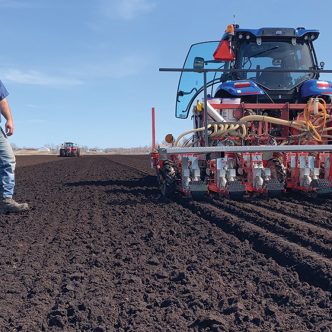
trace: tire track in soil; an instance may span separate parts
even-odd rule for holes
[[[318,208],[321,212],[323,209],[325,213],[326,212],[330,214],[332,213],[332,197],[331,199],[332,194],[325,196],[311,197],[304,194],[298,193],[294,193],[290,192],[287,198],[279,198],[279,199],[282,203],[284,202],[288,202],[289,200],[296,205],[297,205],[308,208],[309,209],[316,209]]]
[[[295,209],[294,205],[291,212],[286,207],[282,210],[277,209],[271,201],[270,204],[264,202],[247,202],[241,206],[247,210],[255,211],[260,215],[266,215],[269,219],[273,220],[280,225],[288,229],[294,229],[298,233],[303,233],[303,234],[311,237],[314,235],[318,240],[324,244],[328,245],[328,248],[332,249],[332,230],[327,227],[328,225],[323,224],[319,222],[321,220],[314,220],[311,218],[304,218],[300,216],[295,217],[296,213],[291,213]],[[317,210],[316,212],[316,218],[317,216]]]
[[[316,252],[321,255],[330,258],[332,257],[332,233],[314,225],[310,225],[301,221],[276,212],[272,208],[269,210],[265,208],[261,208],[253,204],[245,202],[230,201],[225,199],[220,201],[214,199],[214,204],[222,209],[235,215],[247,221],[284,238],[291,242],[294,242]]]
[[[202,218],[216,225],[226,232],[234,235],[242,241],[249,240],[252,244],[254,249],[263,254],[274,259],[281,266],[293,268],[299,275],[300,280],[305,281],[314,286],[322,288],[323,290],[330,291],[332,288],[332,261],[318,254],[300,246],[295,243],[288,241],[275,234],[247,221],[242,217],[235,214],[222,211],[214,205],[209,203],[187,202],[182,202],[182,205],[190,209],[193,213],[197,213]]]
[[[316,234],[314,230],[310,235],[316,236],[312,241],[309,237],[304,237],[300,235],[294,230],[276,226],[274,223],[278,221],[274,214],[272,221],[267,220],[263,217],[257,218],[256,212],[252,209],[251,213],[244,213],[245,203],[232,202],[230,205],[226,201],[216,202],[212,204],[199,205],[204,203],[190,202],[179,198],[178,202],[182,205],[198,215],[202,218],[217,225],[223,229],[226,233],[230,233],[242,240],[248,239],[253,245],[254,249],[276,260],[282,266],[290,266],[296,270],[299,275],[300,279],[328,291],[332,289],[332,261],[322,256],[322,253],[331,258],[331,247],[327,244],[321,244],[317,243]],[[320,232],[321,230],[313,225],[311,227]],[[275,211],[270,212],[264,209],[271,216]],[[215,204],[223,209],[221,212],[215,205]],[[294,226],[295,221],[289,226]],[[125,163],[122,167],[128,167]],[[302,246],[303,245],[308,246],[309,249]],[[131,168],[138,168],[132,165]],[[117,164],[122,164],[118,160]]]
[[[279,213],[305,222],[309,224],[312,224],[327,230],[332,231],[332,213],[325,211],[325,215],[320,217],[318,220],[317,215],[321,214],[321,209],[317,208],[302,206],[302,203],[298,203],[283,201],[278,200],[280,199],[272,199],[267,202],[263,200],[254,202],[255,205],[261,207],[278,212]]]

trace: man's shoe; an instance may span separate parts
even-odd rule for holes
[[[0,202],[0,211],[7,212],[20,212],[29,210],[29,207],[27,203],[19,203],[14,200],[15,199],[9,198],[5,198],[1,201]]]

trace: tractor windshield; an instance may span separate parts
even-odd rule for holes
[[[188,116],[189,110],[192,104],[203,90],[204,80],[203,74],[198,72],[182,72],[180,77],[176,99],[176,117],[185,119]],[[219,41],[211,41],[209,42],[204,42],[192,45],[187,55],[183,68],[188,69],[193,69],[193,66],[195,57],[199,57],[204,58],[205,62],[204,68],[209,69],[221,69],[224,67],[224,63],[214,61],[213,54],[219,44]],[[207,72],[207,79],[208,84],[213,90],[213,82],[220,81],[220,77],[221,73]]]
[[[308,44],[304,43],[298,43],[294,45],[290,42],[284,41],[263,41],[260,46],[255,42],[247,42],[239,45],[236,62],[237,68],[246,69],[257,69],[258,73],[243,73],[241,79],[250,79],[256,81],[257,83],[270,90],[289,90],[293,88],[304,81],[314,77],[314,73],[283,72],[280,70],[309,70],[314,68],[314,61]],[[264,69],[269,71],[264,71]]]

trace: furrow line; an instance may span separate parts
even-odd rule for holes
[[[332,287],[332,263],[330,259],[324,257],[319,254],[281,237],[263,228],[251,223],[240,217],[231,213],[224,211],[210,203],[196,202],[189,202],[182,200],[179,204],[188,209],[193,213],[221,228],[225,232],[234,235],[242,241],[247,240],[252,244],[254,250],[274,259],[279,265],[293,269],[298,273],[300,280],[304,281],[312,285],[327,291],[331,291]]]
[[[151,173],[144,171],[134,166],[121,163],[112,159],[105,157],[104,157],[106,160],[110,162],[118,165],[121,166],[125,167],[131,170],[133,170],[140,173],[144,175],[151,176]]]
[[[290,217],[301,221],[302,222],[314,225],[325,230],[332,231],[332,224],[330,221],[332,218],[332,213],[326,212],[326,216],[325,216],[324,220],[317,219],[317,214],[321,212],[321,209],[315,208],[307,208],[301,205],[301,203],[297,203],[281,201],[271,201],[267,202],[263,201],[255,201],[253,204],[257,206],[271,210],[271,209],[275,212],[277,212],[284,216],[286,215]]]
[[[326,197],[314,197],[316,198],[308,197],[303,194],[302,196],[293,194],[295,193],[290,193],[290,195],[286,197],[280,197],[279,201],[283,204],[284,202],[288,203],[290,199],[294,204],[309,208],[310,209],[317,209],[317,208],[321,210],[324,209],[324,211],[330,214],[332,214],[332,209],[331,205],[332,201],[328,196]]]
[[[301,220],[292,218],[274,211],[273,208],[270,210],[256,206],[253,204],[227,200],[223,201],[214,201],[214,203],[222,208],[241,216],[245,219],[271,231],[278,233],[302,245],[309,246],[321,253],[322,251],[326,256],[331,257],[332,255],[332,233],[329,231],[316,226],[301,221]]]

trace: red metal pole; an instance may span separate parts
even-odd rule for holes
[[[156,146],[155,135],[155,109],[156,108],[152,107],[152,151],[155,151]]]

